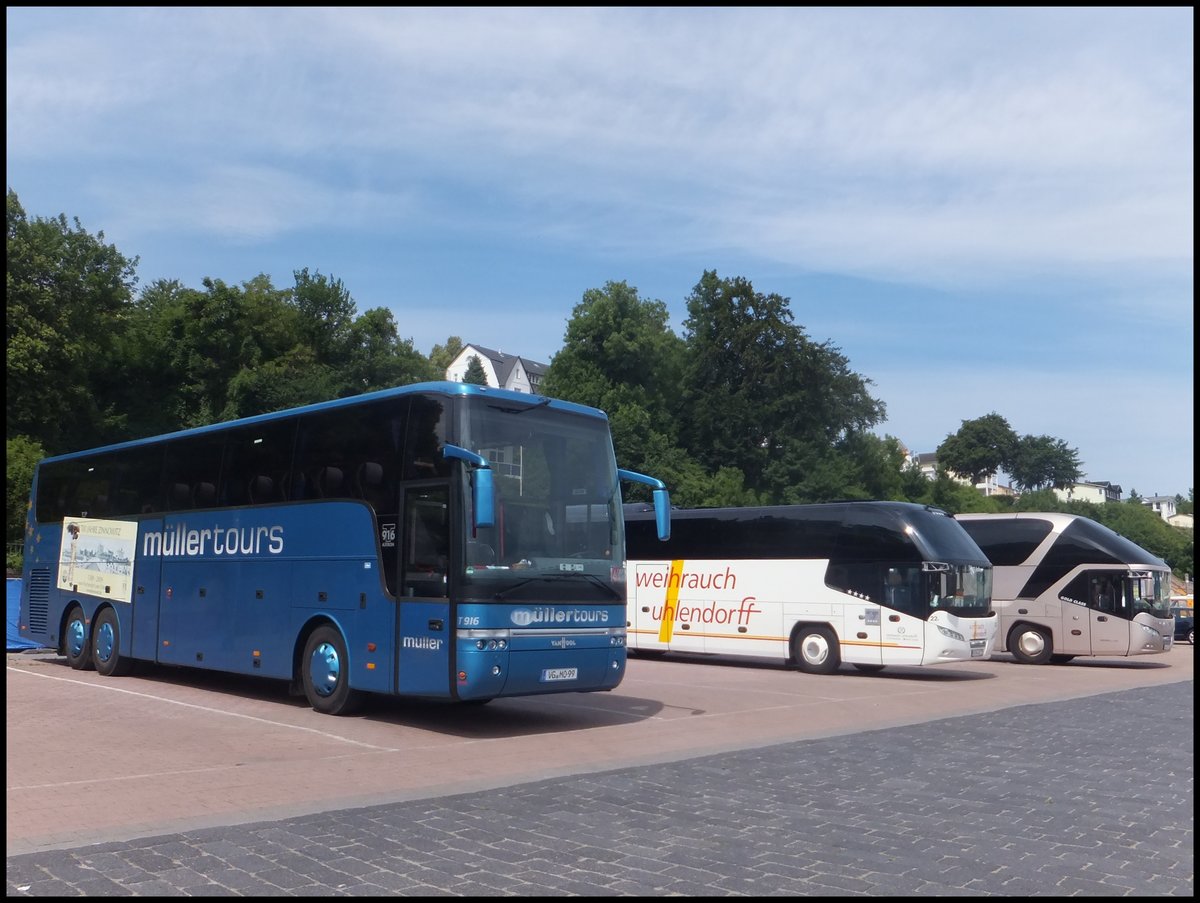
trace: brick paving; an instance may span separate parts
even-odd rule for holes
[[[821,739],[792,742],[668,763],[528,783],[486,791],[8,857],[7,896],[1178,896],[1193,897],[1193,682],[1187,681]]]

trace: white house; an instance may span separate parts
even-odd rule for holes
[[[1092,482],[1080,481],[1064,489],[1053,489],[1057,498],[1062,501],[1080,501],[1101,504],[1108,502],[1120,502],[1122,494],[1122,487],[1108,482]]]
[[[1172,518],[1176,516],[1177,512],[1175,497],[1170,496],[1154,496],[1141,499],[1142,503],[1150,507],[1165,521],[1170,522]]]
[[[910,455],[910,460],[920,471],[923,476],[930,480],[935,480],[938,473],[937,455],[933,452]],[[1011,486],[999,484],[997,474],[993,473],[987,476],[982,482],[974,484],[976,489],[986,496],[1001,495],[1011,496],[1016,495]],[[949,476],[956,481],[964,485],[971,485],[969,480],[951,472]]]
[[[1166,520],[1172,526],[1189,530],[1194,530],[1194,516],[1190,514],[1177,513]]]
[[[524,393],[539,394],[541,382],[548,368],[547,364],[531,360],[515,355],[473,344],[467,344],[447,367],[445,373],[445,380],[459,382],[463,380],[472,357],[478,358],[486,376],[488,385]]]

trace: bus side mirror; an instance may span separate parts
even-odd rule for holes
[[[491,527],[495,525],[493,471],[489,468],[475,470],[473,474],[473,503],[475,527]]]
[[[487,460],[480,455],[458,446],[446,443],[443,447],[444,458],[462,460],[475,469],[471,476],[472,495],[475,527],[491,527],[495,525],[495,502],[493,473]]]
[[[653,487],[653,500],[657,533],[660,541],[667,541],[670,537],[670,509],[669,494],[665,484],[661,480],[628,470],[618,469],[618,478],[645,484]]]
[[[667,488],[653,490],[653,500],[658,538],[661,542],[668,540],[671,534],[669,494]]]

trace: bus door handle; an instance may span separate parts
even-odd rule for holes
[[[889,622],[898,622],[902,619],[898,614],[893,614],[889,616]]]
[[[443,628],[443,623],[442,619],[430,619],[428,622],[428,630],[441,631]]]

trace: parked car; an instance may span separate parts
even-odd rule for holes
[[[1189,645],[1194,645],[1194,608],[1179,607],[1171,609],[1174,617],[1174,636],[1176,641],[1186,641]]]

